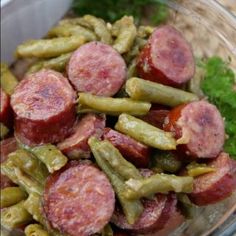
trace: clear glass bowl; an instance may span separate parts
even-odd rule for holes
[[[174,26],[181,31],[192,45],[196,57],[208,57],[217,55],[227,60],[231,57],[231,67],[236,73],[236,17],[231,14],[221,5],[217,2],[213,0],[158,0],[166,4],[170,9],[170,18],[167,23]],[[198,208],[194,219],[188,220],[183,219],[180,215],[173,216],[173,222],[168,222],[166,229],[151,235],[154,236],[205,236],[210,235],[219,236],[232,236],[236,231],[232,227],[225,230],[229,225],[236,225],[236,215],[232,215],[236,210],[236,191],[232,196],[219,203],[205,207]],[[11,232],[10,235],[20,235],[16,232]],[[63,0],[66,2],[70,2],[72,0]],[[233,2],[236,4],[235,0],[230,0]],[[226,233],[221,232],[223,229]]]
[[[219,56],[228,61],[230,57],[230,66],[236,73],[236,16],[233,15],[215,0],[159,0],[170,8],[170,18],[167,23],[172,25],[181,31],[192,45],[194,55],[199,58],[204,57]],[[173,236],[205,236],[209,235],[220,236],[229,236],[236,235],[236,191],[233,195],[220,203],[198,208],[194,219],[190,220],[183,220],[180,216],[176,216],[176,219],[168,224],[169,229],[154,234],[151,236],[162,236],[166,235]],[[231,1],[236,5],[236,0]]]

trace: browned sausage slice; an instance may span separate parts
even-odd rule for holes
[[[232,163],[230,158],[228,154],[222,152],[217,158],[209,163],[209,166],[217,169],[213,172],[199,176],[194,179],[193,192],[189,196],[192,202],[198,205],[203,205],[212,204],[222,200],[230,195],[233,191],[235,187],[235,179],[232,172]]]
[[[53,228],[57,229],[61,232],[73,236],[89,236],[98,232],[108,223],[114,211],[115,197],[114,192],[110,183],[106,176],[97,168],[90,164],[74,162],[47,179],[45,191],[43,195],[43,207],[45,215]]]
[[[28,76],[18,84],[11,98],[11,104],[16,115],[15,122],[15,135],[21,142],[27,145],[34,145],[46,143],[53,143],[61,141],[70,134],[76,118],[75,101],[76,94],[66,78],[60,73],[50,70],[42,70],[34,74]]]
[[[171,26],[161,26],[154,31],[151,36],[147,43],[141,52],[138,61],[137,70],[140,77],[144,79],[153,81],[168,85],[174,86],[178,86],[186,82],[193,77],[195,70],[195,64],[193,55],[191,47],[187,41],[184,38],[181,33]]]
[[[189,156],[201,158],[213,158],[217,156],[221,150],[222,150],[225,138],[224,123],[223,119],[220,113],[216,107],[206,101],[202,100],[203,101],[198,101],[176,107],[169,113],[165,120],[164,125],[164,129],[173,133],[176,138],[179,139],[177,149],[184,154]]]
[[[0,157],[1,163],[5,161],[10,153],[16,151],[17,147],[17,143],[15,138],[9,138],[2,140],[0,143]],[[9,187],[14,185],[14,183],[6,176],[1,174],[0,179],[1,177],[0,181],[1,185],[1,189],[4,188]]]
[[[147,167],[149,163],[149,160],[151,149],[147,146],[135,140],[130,137],[120,133],[114,130],[109,128],[105,128],[103,136],[104,139],[106,139],[112,143],[128,161],[132,162],[135,166],[140,167]]]
[[[176,198],[175,194],[163,195],[165,194],[158,194],[152,199],[143,199],[142,201],[144,208],[144,210],[140,217],[135,223],[136,224],[130,225],[128,224],[124,215],[121,210],[117,207],[114,214],[113,213],[112,221],[115,225],[122,229],[128,230],[129,232],[136,233],[151,233],[156,232],[164,227],[166,223],[169,219],[172,214],[175,210],[177,201]]]
[[[0,87],[0,98],[1,102],[0,111],[0,122],[7,126],[7,127],[11,128],[12,123],[13,119],[13,113],[10,104],[10,98],[8,94],[6,94]]]
[[[105,117],[100,115],[91,114],[87,114],[79,120],[77,125],[75,126],[74,133],[69,137],[64,140],[57,145],[60,150],[69,157],[72,158],[88,158],[90,155],[90,149],[88,143],[88,139],[93,135],[99,138],[101,137],[103,133],[103,129],[105,128]]]
[[[110,46],[100,42],[91,42],[82,46],[74,52],[70,59],[67,70],[70,81],[79,92],[87,92],[91,93],[95,95],[108,96],[112,96],[117,93],[125,81],[126,77],[126,65],[122,57]]]

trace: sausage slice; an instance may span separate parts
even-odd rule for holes
[[[120,133],[114,130],[109,128],[105,128],[103,136],[104,139],[106,139],[112,143],[128,161],[132,162],[135,166],[140,167],[147,167],[149,163],[149,159],[151,151],[151,149],[147,146],[135,140],[130,137]]]
[[[230,195],[233,191],[235,187],[235,181],[232,170],[232,163],[230,158],[228,154],[222,152],[218,157],[209,163],[209,166],[217,169],[213,172],[198,176],[194,179],[193,188],[193,192],[189,196],[192,202],[197,205],[201,206],[215,203],[224,199]]]
[[[151,36],[147,43],[141,52],[138,59],[137,70],[140,77],[144,79],[149,80],[167,85],[174,86],[179,86],[187,81],[193,77],[195,70],[195,64],[193,55],[191,47],[187,41],[184,38],[181,33],[171,26],[161,26],[154,31]]]
[[[31,146],[46,143],[53,143],[61,141],[70,134],[76,118],[75,101],[76,94],[66,78],[61,74],[52,70],[42,70],[34,74],[28,76],[18,84],[11,98],[11,103],[16,117],[15,120],[15,136],[23,143]]]
[[[1,102],[0,111],[0,122],[7,126],[7,127],[11,128],[12,123],[13,119],[13,113],[10,104],[10,98],[8,94],[6,94],[0,87],[0,98]]]
[[[74,133],[69,137],[64,140],[57,145],[60,150],[69,157],[72,158],[88,158],[90,155],[90,149],[88,143],[88,139],[93,135],[99,138],[101,137],[103,133],[103,129],[105,128],[105,117],[100,115],[91,114],[87,114],[79,120],[77,125],[75,126]]]
[[[108,223],[114,211],[115,197],[114,192],[110,183],[105,174],[94,166],[90,164],[74,162],[69,164],[67,167],[54,174],[47,179],[45,190],[43,196],[43,207],[45,216],[53,228],[57,229],[62,233],[72,236],[89,236],[102,230],[104,226]]]
[[[207,102],[202,100],[203,101],[198,101],[176,107],[169,113],[165,120],[164,125],[164,129],[173,133],[174,137],[180,140],[176,141],[181,145],[177,145],[177,149],[182,153],[188,156],[199,158],[213,158],[217,156],[223,147],[225,138],[224,123],[223,119],[220,113],[215,106]]]
[[[139,219],[132,225],[128,224],[125,217],[123,213],[119,207],[117,207],[114,214],[113,213],[112,221],[115,225],[122,229],[124,229],[130,232],[135,233],[152,233],[162,229],[165,225],[174,211],[175,210],[177,199],[176,201],[176,196],[173,194],[166,195],[162,194],[156,194],[154,198],[150,200],[151,199],[143,199],[142,201],[144,208],[144,210]]]
[[[117,93],[125,81],[126,77],[126,65],[123,58],[119,54],[117,51],[110,46],[100,42],[91,42],[82,46],[73,53],[70,59],[67,70],[69,79],[78,92],[87,92],[91,93],[95,95],[108,96],[112,96]]]

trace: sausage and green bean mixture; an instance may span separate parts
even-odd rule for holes
[[[95,235],[108,236],[117,235],[118,230],[122,230],[122,235],[134,235],[154,233],[168,226],[173,216],[180,211],[186,218],[193,217],[194,208],[218,202],[231,195],[234,190],[236,164],[223,149],[225,138],[224,121],[216,106],[194,92],[199,91],[199,83],[193,83],[195,71],[195,61],[191,46],[179,31],[168,25],[156,27],[136,25],[132,16],[124,16],[112,24],[92,15],[86,15],[79,18],[64,19],[51,29],[43,39],[35,39],[24,42],[16,48],[15,56],[20,60],[33,59],[23,77],[17,78],[5,63],[1,65],[1,226],[9,230],[22,228],[26,236],[86,236]]]

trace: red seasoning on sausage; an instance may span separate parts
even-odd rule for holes
[[[128,161],[132,162],[135,166],[140,167],[147,167],[149,163],[149,158],[151,150],[148,146],[137,141],[130,137],[120,133],[114,130],[109,128],[105,128],[103,136],[104,139],[106,139],[112,143]]]
[[[94,135],[95,137],[99,138],[101,137],[103,133],[103,129],[105,128],[105,117],[100,115],[91,114],[87,114],[80,119],[75,127],[74,132],[72,135],[61,142],[57,145],[60,150],[69,157],[74,159],[79,158],[88,158],[90,155],[90,149],[88,143],[87,143],[89,138]]]
[[[228,154],[222,152],[218,157],[209,163],[209,166],[215,168],[215,171],[194,178],[193,188],[193,192],[189,196],[192,202],[197,205],[206,205],[215,203],[224,199],[230,195],[234,191],[235,185],[235,180],[232,171],[232,163],[230,158]]]
[[[7,126],[9,128],[11,128],[12,123],[13,119],[13,114],[12,109],[10,105],[10,99],[9,95],[5,93],[2,89],[1,87],[0,89],[0,98],[1,102],[0,109],[0,122]]]
[[[117,93],[124,83],[126,78],[126,65],[123,59],[117,51],[110,46],[100,42],[91,42],[82,46],[74,52],[70,59],[67,70],[68,75],[69,79],[78,92],[87,92],[91,93],[95,95],[108,96],[112,96]]]
[[[155,82],[158,82],[166,85],[175,86],[179,86],[187,81],[193,77],[195,70],[195,64],[193,55],[191,47],[187,41],[184,38],[181,33],[171,26],[161,26],[154,31],[151,36],[147,43],[141,52],[138,61],[137,68],[138,74],[141,78]]]
[[[11,104],[15,113],[15,135],[21,142],[27,145],[34,145],[46,143],[53,143],[61,141],[70,134],[76,118],[75,101],[76,94],[66,78],[61,74],[52,70],[42,70],[34,74],[31,74],[21,81],[15,89],[15,91],[11,97]]]
[[[216,157],[223,148],[225,138],[224,123],[223,119],[220,113],[215,106],[211,104],[206,101],[202,100],[178,106],[171,110],[169,114],[166,118],[164,124],[164,130],[172,132],[176,139],[178,144],[177,149],[182,153],[188,156],[199,158],[212,158]]]
[[[90,164],[80,163],[80,164],[76,161],[51,176],[47,180],[45,190],[43,196],[43,207],[45,216],[53,228],[57,229],[62,233],[72,236],[88,236],[100,232],[109,221],[114,211],[115,197],[111,184],[104,173],[94,166]]]

